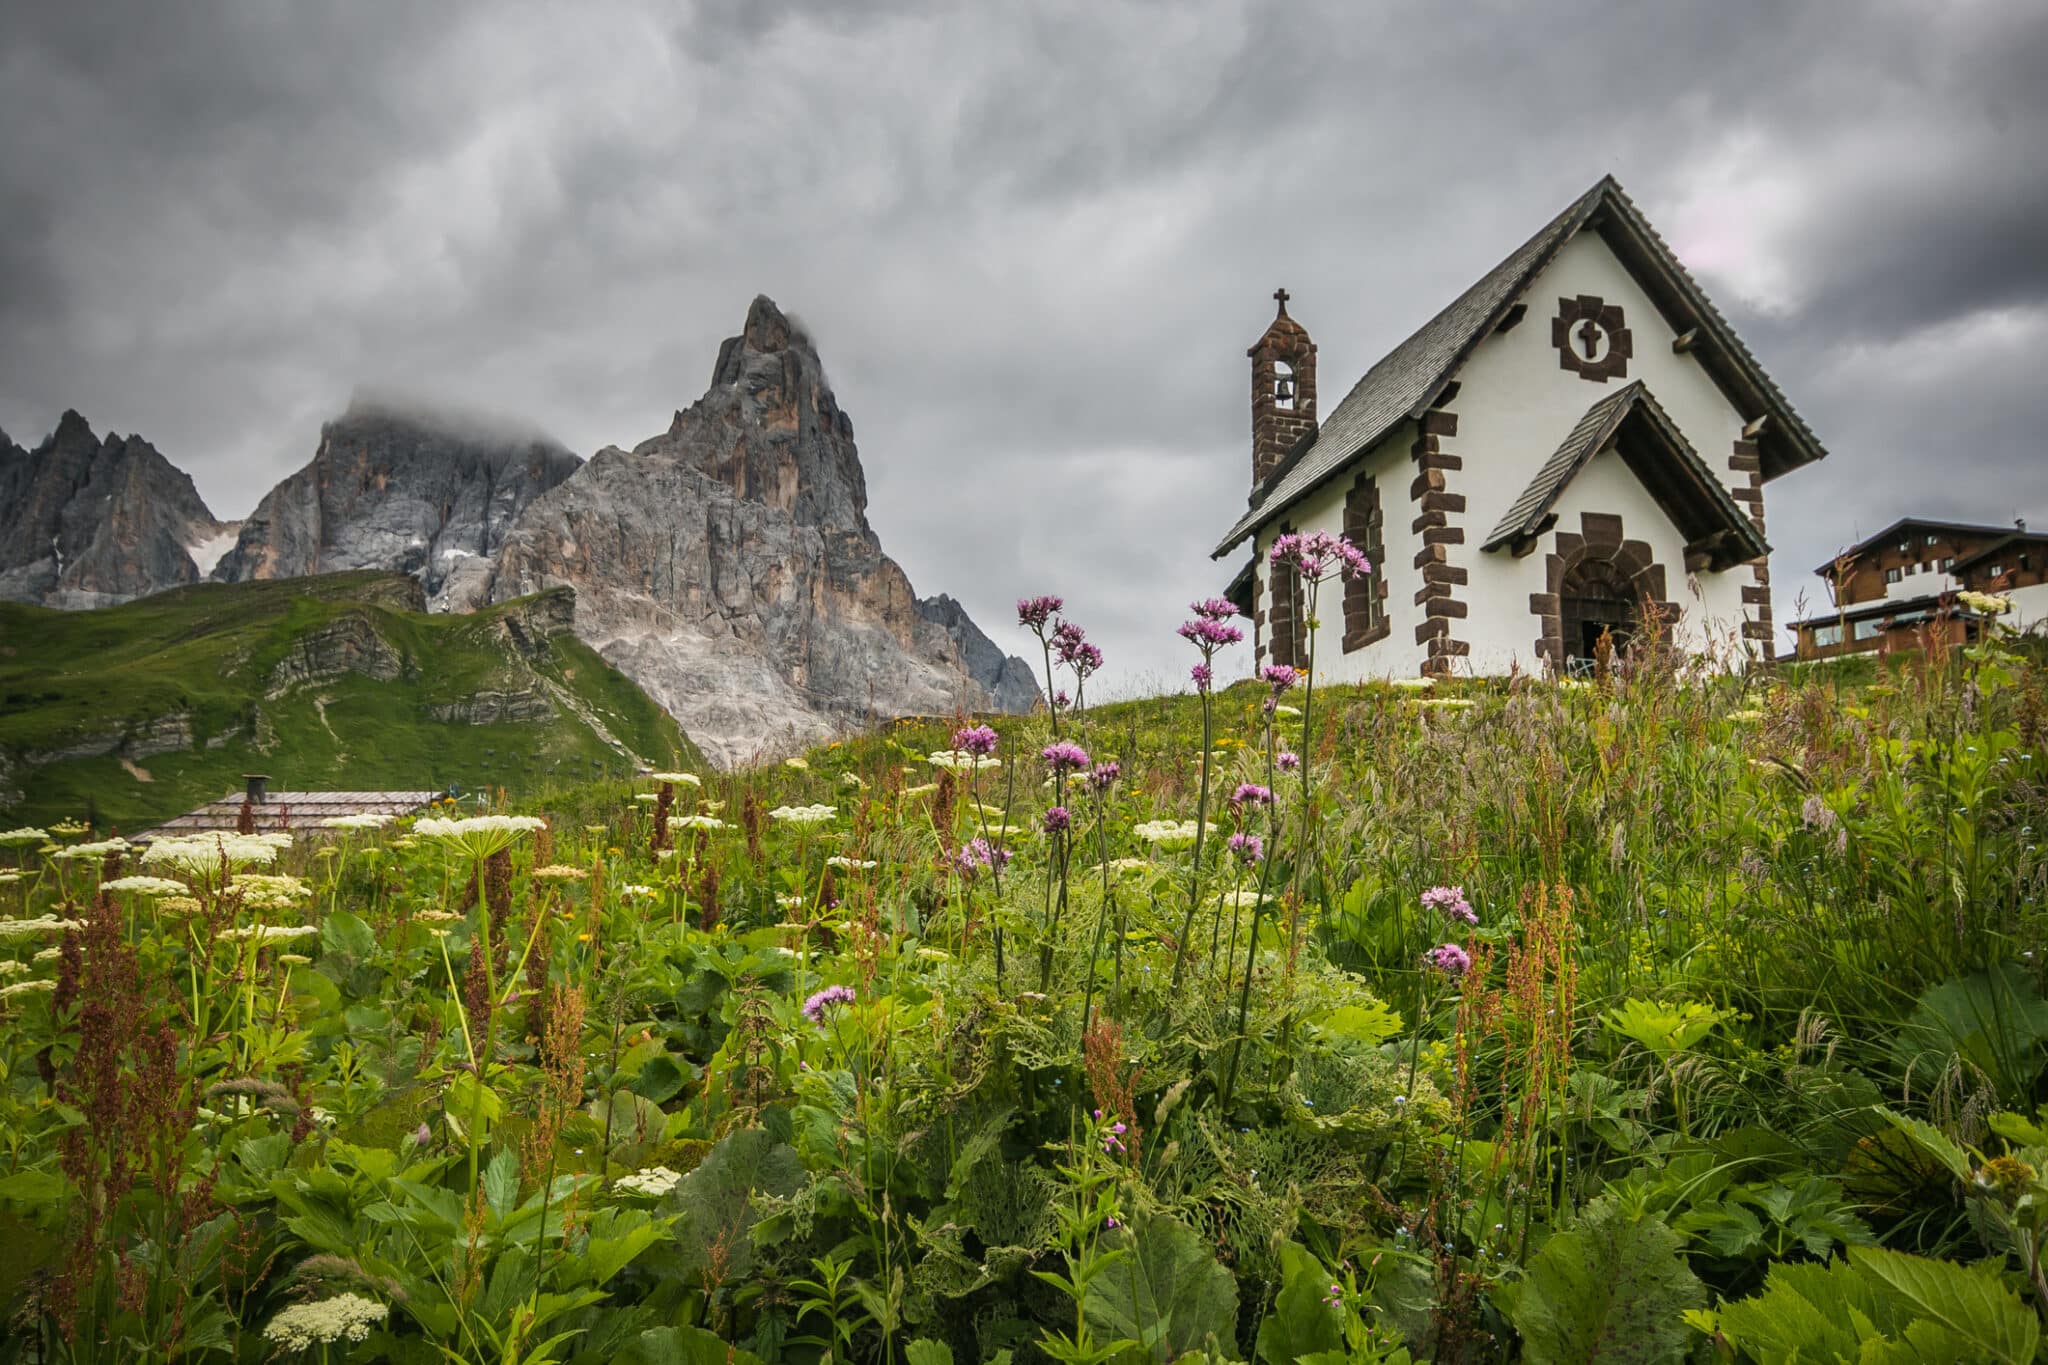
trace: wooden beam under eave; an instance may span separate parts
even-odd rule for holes
[[[1742,439],[1747,440],[1755,440],[1765,431],[1770,419],[1770,414],[1766,413],[1745,424],[1742,430]]]
[[[1700,330],[1697,326],[1687,330],[1675,338],[1672,343],[1672,349],[1675,354],[1684,354],[1694,350],[1700,338]]]
[[[1509,309],[1495,329],[1496,334],[1506,333],[1511,330],[1523,320],[1528,310],[1526,302],[1517,302]]]

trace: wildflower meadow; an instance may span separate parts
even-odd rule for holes
[[[1708,669],[1644,639],[1591,678],[1318,685],[1314,667],[1251,670],[1245,627],[1227,601],[1192,606],[1184,695],[1101,705],[1087,696],[1104,656],[1057,596],[1019,604],[1042,652],[1045,702],[1033,716],[916,719],[740,772],[666,771],[527,800],[146,843],[79,826],[0,830],[0,1353],[8,1361],[836,1362],[2035,1361],[2048,1308],[2048,947],[2042,931],[2048,821],[2048,686],[2032,641],[2004,637],[1862,673]],[[1280,548],[1313,614],[1316,585],[1367,569],[1348,545],[1305,537]]]

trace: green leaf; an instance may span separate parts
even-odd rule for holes
[[[644,1331],[620,1356],[621,1365],[765,1365],[757,1355],[722,1342],[714,1333],[702,1328],[689,1326],[667,1326]]]
[[[1678,1253],[1679,1235],[1655,1217],[1631,1218],[1612,1198],[1594,1201],[1579,1228],[1552,1236],[1529,1265],[1525,1286],[1512,1317],[1524,1340],[1524,1359],[1534,1365],[1546,1362],[1660,1362],[1681,1360],[1690,1342],[1680,1314],[1705,1302],[1702,1285]]]
[[[1904,1133],[1927,1154],[1940,1162],[1960,1181],[1968,1182],[1971,1174],[1971,1163],[1968,1155],[1959,1145],[1925,1121],[1880,1106],[1877,1113]]]
[[[1682,1002],[1671,1006],[1629,997],[1621,1006],[1606,1013],[1602,1018],[1609,1028],[1638,1042],[1662,1059],[1689,1049],[1705,1038],[1729,1013],[1697,1002]]]
[[[689,1275],[710,1267],[713,1247],[722,1249],[724,1274],[729,1281],[738,1281],[751,1269],[755,1253],[750,1233],[763,1215],[753,1200],[757,1193],[786,1198],[798,1193],[809,1178],[794,1150],[760,1129],[741,1129],[721,1140],[694,1171],[688,1174],[670,1198],[679,1212],[673,1230],[683,1272]]]
[[[954,1358],[950,1347],[941,1342],[929,1339],[918,1339],[907,1344],[904,1350],[904,1358],[908,1365],[953,1365]]]
[[[501,1149],[492,1158],[482,1173],[482,1183],[486,1204],[496,1219],[503,1220],[516,1208],[518,1191],[518,1159],[510,1149]]]
[[[630,1088],[640,1096],[657,1104],[664,1103],[680,1092],[690,1078],[685,1063],[680,1065],[674,1056],[664,1052],[647,1060]]]
[[[1920,1257],[1873,1246],[1852,1248],[1848,1254],[1852,1265],[1883,1283],[1912,1304],[1918,1313],[1961,1337],[1988,1360],[2015,1365],[2033,1361],[2039,1342],[2039,1324],[2035,1315],[1992,1274],[1941,1260]]]
[[[0,1179],[0,1198],[15,1203],[32,1204],[53,1202],[62,1198],[68,1186],[61,1175],[54,1171],[28,1170]]]
[[[1088,1283],[1083,1309],[1093,1330],[1107,1338],[1128,1338],[1141,1342],[1152,1360],[1163,1364],[1200,1347],[1211,1334],[1226,1342],[1235,1334],[1238,1303],[1235,1281],[1195,1233],[1171,1218],[1157,1215],[1122,1233],[1119,1239],[1129,1251],[1120,1263]]]
[[[1340,1318],[1325,1302],[1332,1279],[1322,1263],[1296,1243],[1281,1246],[1282,1287],[1271,1310],[1260,1324],[1256,1345],[1257,1358],[1269,1365],[1289,1365],[1312,1353],[1340,1349],[1343,1345]]]
[[[323,922],[320,935],[323,951],[338,956],[349,967],[368,960],[376,953],[378,946],[374,931],[366,921],[346,910],[335,910]]]

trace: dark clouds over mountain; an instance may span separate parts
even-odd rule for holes
[[[1064,591],[1126,682],[1180,675],[1179,609],[1227,577],[1204,554],[1241,501],[1248,466],[1245,355],[1283,282],[1319,344],[1324,390],[1341,393],[1362,369],[1603,173],[1613,172],[1701,277],[1834,453],[1826,464],[1773,485],[1769,518],[1788,604],[1803,567],[1906,510],[1990,519],[2048,510],[2048,392],[2036,375],[2048,334],[2048,10],[2035,3],[1572,5],[1097,0],[1059,5],[824,4],[158,5],[9,6],[0,32],[0,424],[32,446],[66,406],[151,439],[230,517],[305,458],[355,386],[385,384],[531,419],[580,452],[643,438],[704,387],[706,358],[756,291],[802,314],[860,435],[875,525],[923,592],[948,591],[991,626],[1020,592]]]

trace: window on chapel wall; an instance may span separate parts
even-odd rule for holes
[[[1275,565],[1265,558],[1270,590],[1270,603],[1267,614],[1270,639],[1271,663],[1306,667],[1306,636],[1303,620],[1303,595],[1298,577],[1292,568]],[[1278,534],[1289,534],[1292,528],[1283,523]]]
[[[1374,572],[1368,575],[1344,580],[1343,621],[1343,648],[1348,652],[1362,648],[1388,635],[1385,597],[1388,582],[1385,576],[1383,518],[1376,479],[1360,474],[1347,492],[1344,510],[1344,535],[1363,551]]]

